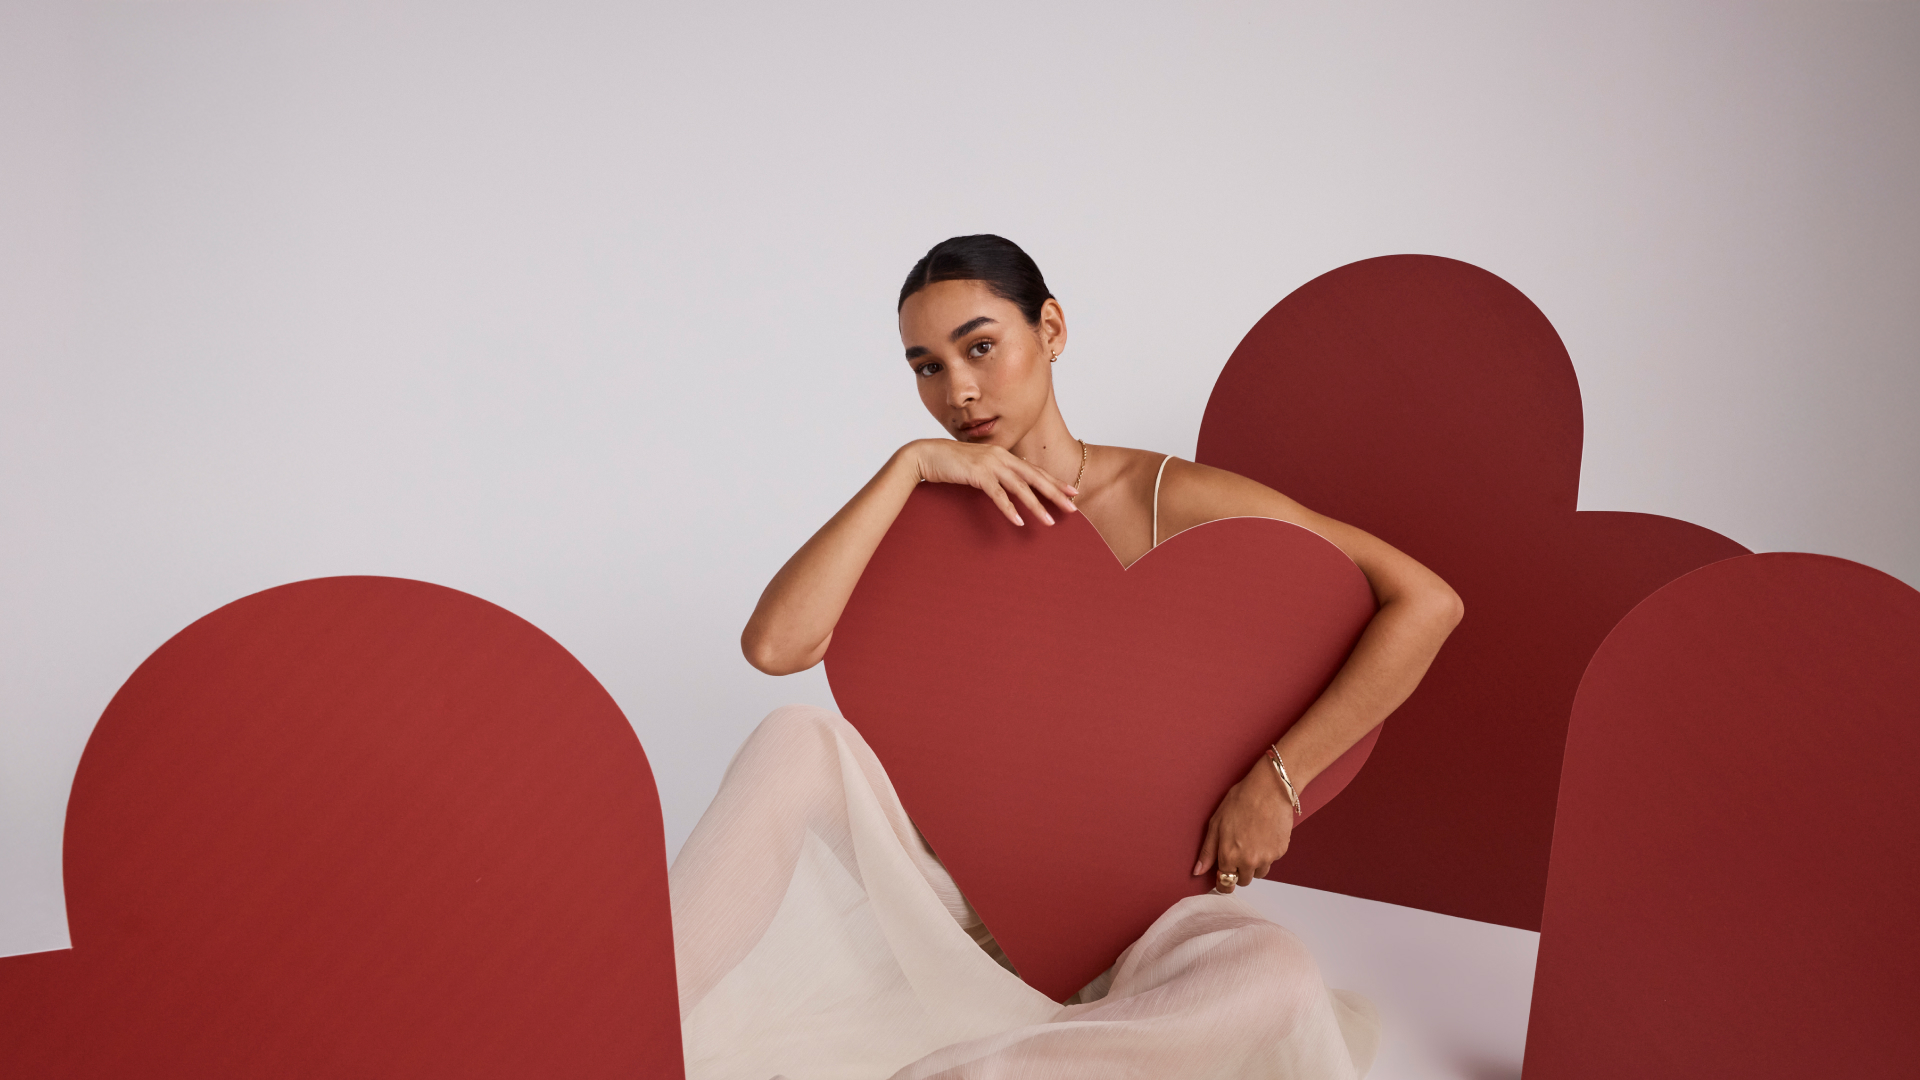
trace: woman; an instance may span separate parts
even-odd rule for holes
[[[1223,517],[1260,515],[1301,524],[1341,547],[1365,573],[1380,606],[1327,690],[1224,797],[1205,828],[1192,873],[1215,875],[1216,891],[1177,902],[1100,977],[1061,1006],[1023,984],[901,808],[881,765],[846,721],[821,709],[790,707],[771,714],[733,760],[717,797],[672,867],[673,906],[689,1076],[698,1080],[923,1077],[1360,1077],[1372,1060],[1379,1026],[1364,998],[1327,989],[1300,941],[1230,895],[1286,853],[1300,790],[1410,694],[1463,611],[1459,597],[1432,572],[1373,536],[1308,510],[1278,492],[1235,474],[1145,451],[1087,444],[1071,435],[1054,398],[1050,368],[1067,346],[1066,318],[1035,264],[1015,245],[996,236],[964,236],[939,243],[911,270],[897,305],[902,343],[923,404],[951,437],[910,442],[785,564],[765,590],[741,638],[748,661],[770,675],[801,671],[825,658],[836,623],[868,560],[919,482],[969,484],[994,501],[1014,528],[1049,527],[1066,514],[1084,513],[1125,565],[1182,530]]]

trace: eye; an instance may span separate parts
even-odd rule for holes
[[[990,339],[982,339],[971,346],[968,351],[967,355],[971,358],[977,359],[985,355],[991,350],[993,343]]]
[[[922,378],[928,378],[942,370],[943,365],[937,361],[929,361],[913,369],[917,375]]]

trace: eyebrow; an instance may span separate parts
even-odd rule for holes
[[[949,341],[954,342],[985,325],[997,324],[997,320],[987,316],[978,316],[955,328],[949,335]],[[905,358],[911,360],[928,354],[929,350],[920,346],[915,346],[906,350]]]
[[[998,321],[988,316],[979,316],[962,324],[949,333],[949,342],[956,342],[964,336],[984,325],[994,324]]]

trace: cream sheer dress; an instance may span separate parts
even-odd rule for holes
[[[1234,896],[1209,893],[1176,902],[1101,975],[1062,1006],[1023,983],[905,812],[880,762],[855,729],[838,715],[816,707],[787,706],[769,715],[735,755],[716,796],[671,867],[671,902],[688,1080],[961,1080],[1107,1080],[1132,1076],[1157,1080],[1356,1080],[1371,1064],[1380,1034],[1377,1014],[1363,996],[1327,988],[1301,941]],[[1099,888],[1064,867],[1062,889]]]

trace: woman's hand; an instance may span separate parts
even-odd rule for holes
[[[868,561],[919,482],[926,481],[966,484],[983,490],[1015,525],[1025,524],[1016,506],[1016,499],[1048,525],[1055,523],[1042,500],[1051,500],[1065,512],[1074,512],[1073,491],[1039,468],[996,446],[935,439],[914,441],[900,448],[880,471],[782,567],[764,591],[742,634],[742,649],[749,662],[764,673],[782,675],[810,668],[824,657],[835,626]]]
[[[1054,502],[1063,513],[1077,512],[1072,500],[1079,492],[1069,485],[997,445],[964,443],[941,438],[915,441],[903,449],[909,451],[923,481],[972,485],[985,493],[1016,526],[1025,524],[1018,508],[1023,505],[1049,526],[1055,522],[1042,499]]]
[[[1227,516],[1264,516],[1300,525],[1333,543],[1355,562],[1371,589],[1378,608],[1341,667],[1323,692],[1274,743],[1296,789],[1302,791],[1411,695],[1465,610],[1460,597],[1434,572],[1377,537],[1311,510],[1254,480],[1221,470],[1175,459],[1164,475],[1159,510],[1162,537]],[[1285,854],[1294,823],[1279,777],[1267,759],[1260,759],[1222,801],[1209,825],[1195,873],[1213,869],[1236,873],[1241,884],[1268,872],[1272,862]]]
[[[1215,867],[1218,892],[1231,893],[1235,886],[1219,880],[1218,874],[1235,873],[1238,886],[1267,875],[1272,863],[1284,855],[1289,845],[1295,815],[1277,773],[1264,757],[1224,797],[1209,822],[1193,873],[1197,876]]]

